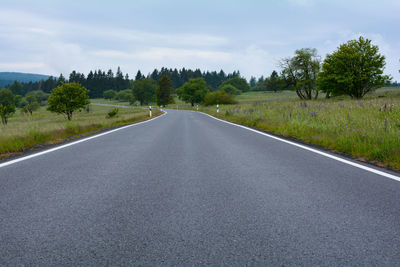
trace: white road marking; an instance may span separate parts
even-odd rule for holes
[[[99,137],[118,131],[131,127],[146,123],[154,120],[163,116],[167,114],[167,113],[164,109],[164,114],[161,115],[151,119],[144,121],[135,123],[125,126],[112,130],[92,136],[82,139],[66,144],[56,147],[43,151],[30,155],[12,160],[5,162],[0,164],[0,168],[23,161],[36,157],[52,152],[71,146]]]
[[[199,112],[210,117],[216,120],[229,124],[248,130],[257,133],[274,139],[303,149],[313,152],[318,154],[338,161],[358,168],[377,174],[397,181],[400,181],[400,177],[395,175],[390,174],[373,168],[369,167],[338,157],[325,152],[320,151],[307,146],[303,145],[274,136],[261,131],[256,130],[242,125],[223,120],[203,112]]]

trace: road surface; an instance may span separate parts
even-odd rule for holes
[[[124,129],[0,168],[0,265],[10,266],[23,265],[81,265],[85,266],[122,265],[314,265],[400,265],[400,182],[370,172],[211,118],[203,114],[187,111],[168,111],[167,115],[146,123]]]

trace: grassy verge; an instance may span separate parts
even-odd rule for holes
[[[216,107],[201,107],[200,111],[202,111],[222,119],[248,126],[287,137],[299,139],[309,143],[328,148],[334,151],[349,154],[362,161],[370,161],[381,166],[387,166],[400,171],[400,89],[383,88],[361,100],[353,100],[346,97],[308,101],[299,101],[292,92],[276,93],[249,93],[241,95],[236,99],[240,102],[236,105],[220,105],[220,112],[216,113]]]
[[[109,107],[91,105],[89,112],[84,111],[74,113],[72,121],[68,121],[61,115],[54,114],[49,112],[43,107],[31,116],[17,111],[15,115],[10,118],[8,125],[0,125],[0,159],[1,159],[38,145],[47,145],[59,143],[68,139],[72,139],[95,133],[105,128],[120,126],[136,122],[143,121],[148,119],[148,111],[138,108],[120,108],[117,116],[112,118],[106,118],[107,113],[113,108]],[[161,114],[161,110],[153,109],[153,116],[157,116]]]

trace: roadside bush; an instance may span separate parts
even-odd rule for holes
[[[117,94],[118,93],[114,90],[107,90],[103,92],[103,96],[105,99],[110,100],[114,98],[115,98],[115,97]]]
[[[225,91],[227,93],[233,95],[240,95],[241,93],[241,91],[239,90],[234,86],[230,84],[224,84],[219,87],[219,90]]]
[[[112,118],[116,116],[117,116],[117,115],[119,111],[119,109],[117,108],[115,108],[113,109],[107,113],[107,117],[105,118]]]
[[[206,106],[218,104],[235,104],[236,102],[233,95],[229,94],[224,91],[220,90],[210,93],[207,93],[204,99],[204,103]]]

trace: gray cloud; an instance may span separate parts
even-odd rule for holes
[[[60,1],[37,1],[33,4],[28,1],[5,1],[0,10],[0,58],[0,71],[19,71],[50,74],[68,73],[73,70],[84,72],[97,68],[107,69],[119,66],[126,72],[132,75],[139,69],[146,73],[156,67],[199,68],[206,70],[218,70],[222,68],[226,71],[240,70],[245,77],[267,75],[275,69],[280,58],[292,55],[295,49],[306,47],[316,47],[322,56],[335,50],[339,44],[355,38],[361,34],[373,40],[387,59],[387,73],[391,74],[396,80],[400,80],[398,72],[400,53],[399,49],[400,39],[397,35],[398,15],[400,8],[398,1],[363,1],[341,2],[306,0],[289,0],[273,2],[249,1],[219,1],[185,2],[172,0],[167,2],[153,1],[117,1],[110,6],[100,2],[85,1],[80,4]]]

